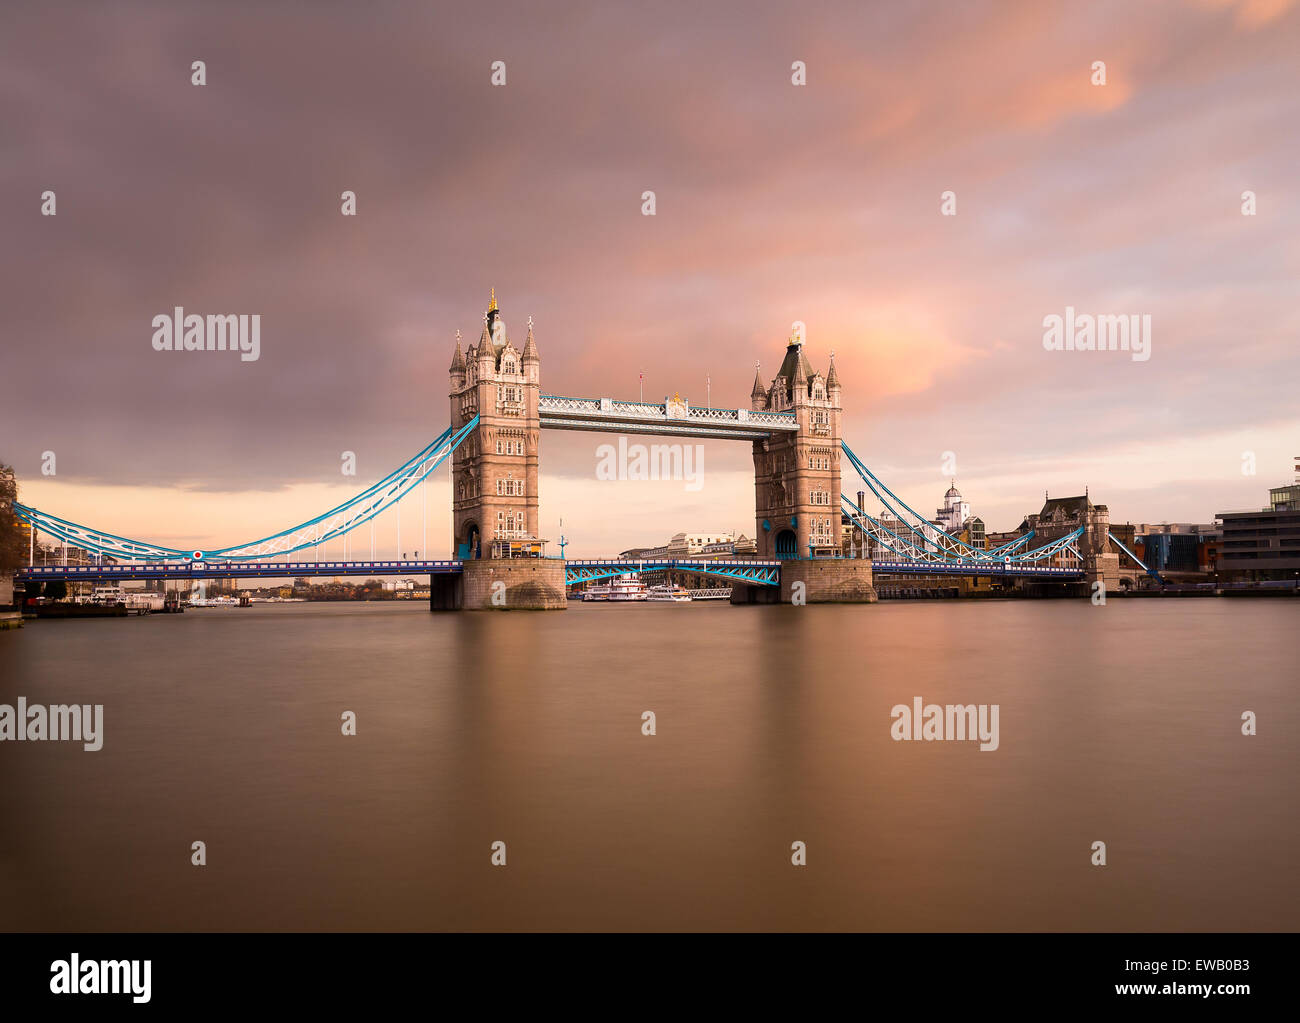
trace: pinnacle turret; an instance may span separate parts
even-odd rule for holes
[[[461,343],[461,334],[459,330],[456,333],[456,345],[452,362],[450,367],[450,371],[455,372],[464,370],[466,365]]]
[[[523,359],[526,361],[530,360],[539,361],[539,356],[533,333],[533,321],[530,315],[527,324],[527,332],[526,341],[523,353]]]

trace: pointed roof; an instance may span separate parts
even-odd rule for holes
[[[785,379],[786,391],[792,391],[794,382],[806,382],[812,375],[814,371],[802,348],[802,342],[792,337],[789,344],[782,364],[777,374],[777,379]]]
[[[456,345],[454,354],[450,369],[452,371],[461,370],[465,370],[465,361],[461,343],[461,335],[459,329],[456,333]]]
[[[761,397],[765,396],[767,392],[762,382],[761,374],[758,366],[756,364],[756,374],[753,387],[751,393],[751,397]]]
[[[1039,514],[1040,518],[1047,519],[1059,511],[1064,517],[1075,518],[1085,514],[1094,507],[1087,494],[1069,497],[1050,499],[1046,499],[1044,504]]]
[[[827,378],[826,383],[828,389],[833,388],[840,387],[840,383],[838,377],[835,366],[834,357],[834,351],[830,356],[830,366]]]
[[[795,360],[793,381],[798,384],[807,384],[808,381],[814,374],[812,366],[799,348],[798,353],[799,357]]]
[[[533,333],[533,321],[531,316],[528,317],[528,327],[523,356],[524,360],[538,360],[539,356]]]

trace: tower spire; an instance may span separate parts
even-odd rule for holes
[[[461,341],[461,333],[458,329],[456,332],[456,344],[453,358],[450,369],[452,372],[465,370],[465,363]]]
[[[493,312],[498,310],[498,306],[495,297],[495,290],[493,286],[490,291],[490,299],[489,312]]]
[[[525,361],[532,360],[537,360],[539,357],[533,333],[533,320],[530,314],[527,323],[527,333],[525,346],[522,354]]]

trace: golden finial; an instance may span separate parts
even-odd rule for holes
[[[497,303],[495,297],[495,290],[493,286],[491,289],[489,312],[498,310]]]

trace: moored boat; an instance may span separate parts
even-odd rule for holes
[[[684,587],[668,584],[659,584],[648,588],[646,599],[650,601],[661,602],[689,602],[692,598],[690,593]]]
[[[609,583],[592,585],[583,594],[583,601],[610,601],[615,602],[644,601],[648,599],[646,584],[634,575],[626,574],[613,579]]]

